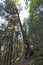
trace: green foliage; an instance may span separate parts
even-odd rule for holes
[[[37,43],[35,44],[40,43],[39,46],[42,42],[43,44],[42,38],[43,40],[43,32],[42,34],[43,30],[43,10],[40,9],[43,8],[43,1],[42,0],[38,1],[40,0],[36,1],[38,0],[32,0],[30,6],[30,19],[28,23],[29,27],[29,32],[31,37],[33,41],[33,43]]]
[[[28,65],[43,65],[43,0],[30,0],[31,1],[30,5],[30,9],[29,14],[30,12],[30,17],[27,18],[29,19],[25,21],[29,23],[27,23],[28,27],[28,35],[31,39],[30,43],[33,45],[34,51],[34,56],[28,60]],[[30,62],[29,63],[29,61],[30,61]],[[28,0],[27,0],[27,1],[28,1]]]

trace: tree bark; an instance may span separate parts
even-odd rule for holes
[[[28,39],[26,34],[23,29],[23,27],[21,23],[21,21],[19,15],[18,9],[16,7],[16,12],[18,16],[18,20],[20,25],[23,37],[24,44],[27,45],[27,49],[30,54],[31,51]]]
[[[13,46],[13,36],[14,30],[11,31],[11,34],[10,38],[11,36],[10,41],[10,47],[9,58],[9,65],[12,65],[12,61],[10,60],[12,60],[12,56]]]

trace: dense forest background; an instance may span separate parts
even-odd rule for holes
[[[3,0],[3,2],[0,2],[0,16],[3,20],[3,17],[5,19],[5,23],[1,25],[0,26],[0,65],[14,65],[14,63],[16,63],[22,56],[26,56],[25,57],[27,60],[27,65],[43,65],[43,0],[24,0],[26,5],[25,9],[26,9],[30,10],[28,11],[29,15],[28,18],[24,18],[23,25],[22,25],[19,14],[22,9],[20,4],[19,6],[18,3],[19,0]],[[30,6],[29,4],[30,2]]]

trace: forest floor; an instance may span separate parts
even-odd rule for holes
[[[24,56],[18,60],[15,64],[16,65],[27,65],[27,61],[24,57]]]

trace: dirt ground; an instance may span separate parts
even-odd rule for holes
[[[24,56],[14,65],[27,65],[27,61],[24,57]]]

